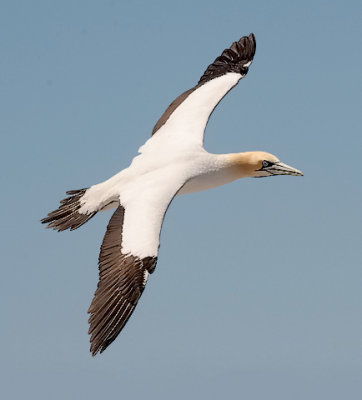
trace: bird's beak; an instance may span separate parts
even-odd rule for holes
[[[281,162],[277,162],[269,168],[265,169],[273,175],[288,175],[299,176],[303,176],[303,174],[301,171]]]

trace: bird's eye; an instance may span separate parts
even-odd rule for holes
[[[262,162],[262,167],[265,168],[269,167],[273,165],[273,163],[265,160]]]

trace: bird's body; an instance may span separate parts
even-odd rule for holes
[[[301,172],[280,162],[275,156],[264,152],[252,152],[229,154],[210,154],[203,147],[203,135],[209,116],[219,102],[247,73],[255,52],[255,39],[252,34],[248,37],[244,37],[227,49],[207,69],[197,85],[180,96],[170,105],[155,126],[151,138],[139,149],[139,153],[128,167],[106,181],[85,189],[67,192],[71,196],[61,202],[61,206],[41,221],[56,230],[75,229],[82,225],[98,212],[112,208],[117,208],[110,221],[102,245],[99,259],[100,281],[89,311],[90,315],[91,350],[93,355],[103,350],[115,339],[131,315],[143,291],[149,274],[153,272],[156,266],[161,228],[165,213],[174,196],[205,190],[245,177],[260,177],[280,174],[301,175]]]

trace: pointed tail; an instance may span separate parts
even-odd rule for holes
[[[74,230],[78,228],[85,223],[94,216],[97,212],[84,213],[78,212],[82,205],[81,200],[88,188],[67,191],[66,194],[70,196],[60,201],[61,204],[58,209],[49,213],[46,217],[40,221],[44,224],[49,224],[45,227],[49,228],[53,228],[55,230],[62,231],[67,229]]]

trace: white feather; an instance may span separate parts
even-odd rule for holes
[[[173,168],[165,168],[142,176],[120,189],[120,201],[125,210],[122,234],[122,254],[131,254],[142,259],[148,256],[157,257],[159,243],[159,239],[163,218],[169,204],[184,182],[184,175],[182,171],[177,171]]]
[[[160,148],[165,147],[171,152],[173,148],[182,149],[188,149],[191,147],[201,147],[203,143],[204,132],[207,122],[212,111],[223,97],[227,94],[229,90],[235,86],[242,77],[240,73],[228,73],[204,84],[191,93],[176,109],[171,115],[164,125],[138,150],[141,154],[149,151],[153,151],[155,147]]]
[[[163,218],[169,204],[177,193],[187,193],[217,186],[231,180],[229,176],[220,175],[219,179],[213,180],[209,175],[221,169],[225,158],[207,153],[202,147],[204,131],[209,117],[214,108],[224,96],[243,76],[237,73],[228,73],[204,84],[191,93],[175,110],[164,125],[140,149],[140,154],[134,158],[129,168],[125,169],[108,180],[88,189],[82,200],[82,206],[79,212],[88,213],[121,204],[125,209],[122,234],[122,254],[130,254],[142,258],[149,256],[157,256],[159,244],[159,239]]]

